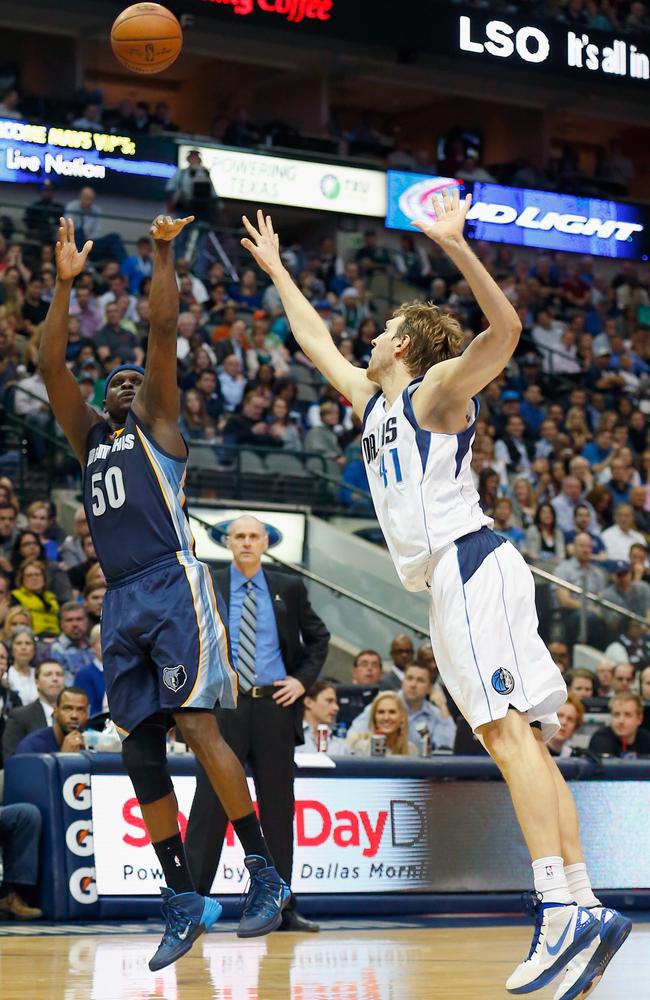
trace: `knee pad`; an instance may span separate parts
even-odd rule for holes
[[[122,747],[122,754],[124,765],[131,780],[139,803],[147,805],[165,797],[174,790],[166,759],[166,722],[153,718],[139,724],[125,740]]]

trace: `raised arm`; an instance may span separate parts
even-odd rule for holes
[[[327,379],[351,402],[356,413],[362,416],[369,398],[377,391],[377,386],[369,381],[364,370],[354,366],[340,354],[326,326],[316,311],[296,286],[281,260],[278,235],[274,232],[271,217],[257,211],[257,230],[244,215],[243,221],[250,237],[242,239],[242,246],[250,252],[258,264],[271,278],[279,294],[293,334],[301,349]]]
[[[61,218],[55,250],[57,277],[54,294],[45,320],[39,348],[38,364],[54,415],[81,463],[85,461],[86,440],[91,426],[101,418],[84,400],[77,382],[66,364],[66,351],[68,339],[68,322],[70,299],[73,279],[84,270],[87,257],[92,247],[92,241],[87,241],[81,252],[77,251],[74,238],[74,225],[71,219]]]
[[[418,392],[418,397],[423,390],[434,400],[438,398],[443,409],[453,408],[454,402],[463,408],[471,396],[480,391],[502,371],[516,348],[521,330],[521,323],[515,310],[505,295],[472,251],[463,236],[464,223],[471,203],[471,195],[467,196],[461,205],[457,187],[451,195],[448,189],[433,199],[437,220],[418,221],[413,224],[440,246],[466,279],[478,304],[489,323],[489,327],[474,339],[461,356],[441,363],[430,370]]]
[[[176,352],[179,298],[172,247],[172,241],[189,222],[193,221],[193,216],[176,220],[159,215],[152,224],[150,232],[154,240],[153,271],[149,298],[150,306],[150,328],[144,378],[132,408],[150,429],[155,440],[166,450],[184,457],[185,449],[177,424],[179,416],[179,400],[177,382],[177,356]]]

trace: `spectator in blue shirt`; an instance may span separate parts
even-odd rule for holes
[[[121,272],[127,279],[130,294],[139,295],[142,281],[152,276],[152,249],[151,240],[147,237],[141,237],[136,244],[136,253],[126,258],[120,266]]]
[[[512,542],[522,552],[525,546],[525,536],[523,531],[511,523],[512,515],[512,503],[509,498],[502,497],[497,499],[494,508],[494,526],[493,530],[498,534]]]
[[[525,424],[528,438],[536,439],[542,423],[545,418],[545,412],[542,406],[543,396],[539,384],[531,384],[524,391],[524,399],[520,406],[520,414]]]
[[[105,702],[106,688],[103,667],[101,644],[101,634],[99,625],[94,625],[90,633],[90,646],[94,659],[91,663],[81,668],[75,678],[75,684],[87,693],[89,704],[89,712],[92,717],[105,710]]]
[[[581,453],[583,457],[587,459],[591,467],[593,472],[598,473],[606,464],[611,454],[612,448],[612,431],[604,428],[597,432],[595,439],[589,442],[583,449]]]
[[[68,601],[60,608],[60,620],[61,632],[53,644],[50,652],[53,658],[57,660],[64,666],[67,686],[74,684],[76,675],[81,668],[93,662],[94,656],[89,644],[87,635],[88,629],[88,619],[86,609],[76,601]]]
[[[574,514],[574,528],[570,531],[564,532],[564,539],[568,549],[569,555],[573,555],[573,545],[576,535],[580,533],[588,533],[592,540],[592,557],[598,557],[605,552],[605,547],[599,533],[590,530],[591,520],[591,512],[588,506],[580,503],[575,509]]]
[[[85,747],[82,731],[87,723],[89,706],[87,693],[78,687],[67,687],[60,693],[53,715],[52,726],[32,732],[21,741],[15,751],[16,755],[26,753],[77,753],[82,751]]]

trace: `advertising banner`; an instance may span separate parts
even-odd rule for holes
[[[582,196],[512,187],[490,183],[477,182],[472,185],[473,202],[467,217],[467,234],[472,239],[601,256],[647,260],[650,253],[650,207]],[[434,214],[431,205],[431,196],[446,187],[463,186],[461,180],[389,170],[386,226],[413,231],[412,220]]]
[[[269,538],[269,550],[276,556],[286,562],[299,564],[303,562],[306,525],[306,515],[301,513],[293,513],[268,509],[224,508],[220,509],[195,507],[193,504],[189,509],[190,523],[195,542],[197,559],[208,561],[222,561],[230,563],[233,554],[225,544],[225,537],[232,521],[241,516],[249,514],[262,522]],[[263,562],[273,563],[267,556],[263,556]],[[214,526],[209,528],[206,524]]]
[[[420,778],[351,777],[330,772],[330,777],[298,777],[295,782],[294,862],[292,888],[301,894],[524,891],[530,883],[529,857],[511,805],[505,784],[491,781],[436,781]],[[650,789],[646,781],[571,782],[582,824],[584,847],[593,885],[602,889],[650,889],[650,856],[645,849],[645,834],[650,816]],[[91,775],[93,844],[97,895],[101,897],[158,895],[163,873],[150,843],[130,781],[125,775]],[[248,879],[241,849],[230,826],[211,892],[222,896],[243,893]],[[183,775],[172,778],[179,803],[179,823],[184,836],[195,784],[194,777]],[[626,815],[626,838],[620,839],[617,818]],[[248,782],[254,800],[253,782]]]
[[[100,190],[104,188],[108,193],[161,197],[166,182],[175,172],[174,156],[175,144],[169,140],[146,137],[136,138],[86,130],[0,119],[0,182],[39,183],[48,179],[61,186],[90,185]]]
[[[299,893],[316,893],[414,891],[426,889],[429,885],[426,807],[429,796],[428,783],[414,779],[372,780],[342,777],[334,779],[297,778],[295,782],[296,809],[293,890]],[[162,881],[162,871],[150,843],[130,781],[126,776],[92,775],[94,847],[98,895],[157,895]],[[241,848],[230,826],[212,890],[216,894],[239,894],[244,891],[248,877]],[[179,823],[184,834],[195,787],[194,777],[176,776],[172,779],[179,803]],[[249,779],[251,794],[255,797],[253,782]]]
[[[399,3],[395,0],[264,0],[176,0],[183,10],[213,15],[223,21],[248,26],[250,30],[264,29],[311,36],[315,38],[338,37],[345,43],[377,44],[412,54],[423,51],[454,59],[459,69],[475,67],[485,73],[497,73],[504,68],[524,71],[529,78],[555,79],[559,75],[568,80],[606,82],[613,92],[620,87],[647,88],[650,84],[650,47],[647,34],[594,29],[585,24],[562,23],[558,18],[535,17],[505,9],[508,5],[501,3],[497,12],[493,4],[423,0]]]
[[[178,165],[185,167],[187,154],[192,149],[199,149],[204,165],[209,171],[216,191],[221,198],[241,200],[253,203],[255,207],[275,204],[368,217],[383,217],[386,213],[386,176],[383,171],[349,167],[334,164],[243,152],[216,146],[178,145]]]

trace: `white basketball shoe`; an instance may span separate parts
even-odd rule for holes
[[[511,994],[526,994],[545,987],[566,968],[570,961],[590,943],[599,933],[600,923],[590,912],[574,903],[566,905],[542,902],[540,895],[534,892],[530,897],[530,907],[537,917],[530,951],[527,959],[517,967],[507,981],[506,988]]]
[[[627,938],[632,928],[632,922],[613,909],[602,907],[592,907],[589,912],[600,922],[599,933],[590,944],[571,960],[561,984],[555,994],[554,1000],[583,1000],[596,988],[608,965]]]

